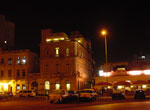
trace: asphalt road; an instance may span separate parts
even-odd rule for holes
[[[13,98],[6,100],[4,100],[0,101],[0,110],[150,110],[150,100],[139,100],[141,101],[135,100],[126,100],[112,101],[112,100],[108,98],[109,99],[100,99],[94,102],[85,102],[69,104],[50,104],[49,101],[46,100],[46,98],[42,97],[38,98]]]
[[[145,101],[147,102],[135,102],[121,103],[115,103],[111,104],[97,105],[92,106],[80,107],[73,108],[63,109],[64,110],[150,110],[150,101]]]

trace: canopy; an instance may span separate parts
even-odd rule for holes
[[[140,80],[136,80],[138,81],[133,82],[133,84],[150,84],[146,81]]]
[[[131,83],[129,82],[124,81],[120,81],[113,84],[116,85],[131,85]]]
[[[94,85],[97,86],[103,86],[104,85],[111,86],[112,84],[108,82],[100,82]]]

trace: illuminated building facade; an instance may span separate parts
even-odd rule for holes
[[[14,39],[15,31],[15,27],[14,23],[11,22],[6,20],[5,17],[6,16],[0,15],[0,48],[2,48],[4,50],[9,50],[14,48]]]
[[[59,33],[54,33],[49,29],[43,29],[41,33],[40,57],[40,78],[34,76],[32,76],[36,78],[31,81],[35,83],[35,84],[38,89],[38,93],[41,94],[44,92],[48,95],[49,91],[62,89],[67,90],[77,90],[89,87],[89,82],[92,78],[93,68],[92,64],[93,60],[91,56],[91,43],[83,38],[81,34],[78,32],[74,32],[69,36],[63,32]]]
[[[150,61],[145,59],[145,56],[141,56],[140,59],[133,61],[127,62],[109,63],[109,71],[111,72],[105,72],[105,65],[103,66],[101,66],[101,70],[99,72],[99,76],[97,77],[95,77],[95,84],[99,84],[95,86],[96,88],[101,89],[104,87],[106,88],[110,87],[110,85],[100,85],[100,83],[102,84],[102,82],[108,82],[113,85],[112,86],[111,89],[127,91],[135,91],[137,89],[142,89],[148,93],[150,94]],[[101,86],[98,86],[99,85]]]
[[[29,88],[29,73],[32,74],[34,72],[38,72],[39,68],[39,62],[38,64],[39,59],[37,54],[34,53],[29,50],[15,50],[3,51],[1,48],[0,53],[0,92],[13,92],[11,93],[16,94],[16,92],[20,90],[24,90]]]

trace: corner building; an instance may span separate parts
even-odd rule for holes
[[[31,74],[35,72],[38,72],[39,68],[39,66],[38,59],[39,61],[38,55],[34,53],[29,50],[15,50],[3,51],[0,47],[0,92],[11,92],[15,95],[18,91],[23,90],[27,90],[31,88],[29,80],[29,73]]]
[[[60,33],[54,33],[49,29],[45,29],[41,31],[41,35],[40,54],[40,70],[41,76],[44,82],[44,88],[46,95],[49,91],[62,89],[65,90],[79,90],[85,88],[89,88],[90,86],[90,82],[92,77],[93,69],[93,60],[91,54],[91,45],[90,41],[85,40],[82,35],[78,32],[72,32],[70,36],[68,38],[68,35],[62,32]]]

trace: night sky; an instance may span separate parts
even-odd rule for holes
[[[99,31],[105,27],[108,31],[107,39],[108,41],[108,62],[117,61],[126,61],[130,58],[135,54],[144,53],[150,53],[150,11],[147,5],[139,5],[135,0],[131,1],[132,0],[124,2],[112,2],[108,1],[104,2],[98,1],[100,2],[80,2],[76,1],[64,2],[60,2],[60,1],[56,3],[52,2],[39,2],[21,3],[13,1],[13,3],[5,4],[6,5],[1,4],[0,9],[0,14],[6,15],[6,19],[15,23],[15,43],[16,49],[23,49],[28,48],[35,52],[39,53],[40,47],[40,30],[46,28],[51,28],[55,32],[64,32],[68,34],[72,31],[80,31],[83,36],[88,39],[92,42],[93,57],[96,63],[96,65],[103,64],[105,61],[104,38],[99,35]]]

